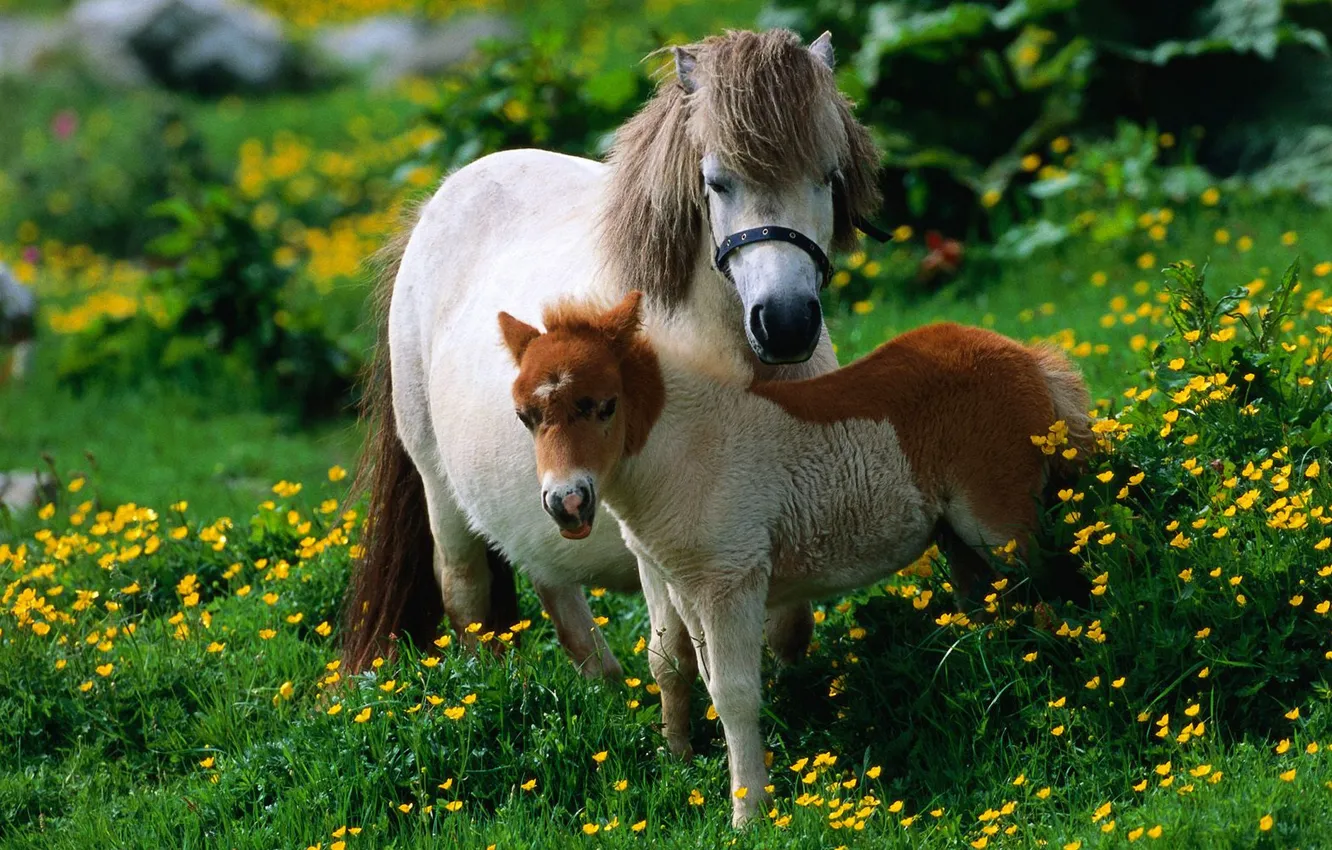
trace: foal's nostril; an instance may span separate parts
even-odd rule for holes
[[[567,494],[562,498],[561,503],[562,508],[565,513],[572,516],[577,514],[578,510],[586,501],[584,488],[579,487],[577,492],[571,492]]]

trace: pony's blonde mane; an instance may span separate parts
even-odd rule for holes
[[[877,184],[879,154],[866,128],[854,119],[851,104],[837,89],[833,73],[788,30],[728,32],[682,48],[695,57],[694,92],[688,94],[676,75],[667,73],[651,100],[619,130],[609,156],[612,174],[600,227],[602,261],[622,292],[638,289],[669,307],[687,297],[704,230],[704,197],[699,162],[710,152],[747,180],[771,186],[802,177],[820,176],[830,162],[836,163],[834,250],[846,250],[855,243],[854,220],[874,214],[881,200]]]

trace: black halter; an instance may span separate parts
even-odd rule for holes
[[[729,279],[728,256],[745,245],[758,242],[775,240],[788,242],[803,250],[814,262],[820,273],[820,289],[827,287],[833,274],[832,264],[826,254],[815,241],[794,229],[773,225],[767,225],[740,231],[727,236],[717,248],[714,257],[714,266]],[[880,242],[890,241],[892,236],[866,220],[855,220],[855,227]]]
[[[832,265],[826,254],[812,239],[793,229],[774,225],[767,225],[740,231],[727,236],[717,248],[714,259],[714,263],[717,269],[729,277],[728,260],[729,255],[743,246],[758,242],[775,240],[788,242],[801,249],[811,257],[820,272],[820,288],[827,287],[832,275]]]

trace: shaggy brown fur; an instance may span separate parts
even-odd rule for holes
[[[856,241],[854,221],[872,216],[881,202],[878,186],[879,154],[867,129],[853,118],[851,104],[837,89],[833,73],[788,30],[732,32],[681,48],[696,58],[696,91],[689,95],[674,74],[663,80],[652,100],[619,130],[608,160],[613,169],[601,226],[601,245],[606,268],[625,292],[640,290],[669,307],[686,298],[705,231],[705,201],[699,162],[711,152],[747,180],[771,186],[797,178],[820,177],[829,162],[837,163],[840,174],[834,189],[835,227],[833,250],[848,250]]]

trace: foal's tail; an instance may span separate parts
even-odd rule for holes
[[[368,427],[368,440],[360,460],[349,501],[369,491],[368,515],[361,542],[364,552],[354,563],[344,603],[344,662],[351,673],[369,667],[374,657],[390,652],[389,636],[410,636],[419,646],[432,639],[444,612],[442,599],[433,575],[434,542],[429,524],[424,487],[420,474],[400,441],[395,421],[387,328],[388,303],[412,226],[404,226],[376,257],[379,275],[373,299],[379,325],[376,349],[364,378],[361,414]]]
[[[1051,345],[1041,345],[1030,348],[1042,373],[1054,407],[1056,420],[1062,420],[1067,427],[1068,444],[1079,451],[1072,461],[1065,460],[1060,452],[1053,455],[1051,471],[1057,475],[1075,474],[1082,469],[1094,445],[1089,409],[1091,405],[1089,393],[1080,372],[1061,349]]]

